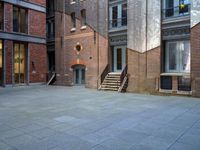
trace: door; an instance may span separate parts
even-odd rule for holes
[[[114,46],[114,51],[113,55],[114,54],[113,69],[114,72],[121,72],[126,65],[126,47],[124,46],[116,46],[115,48]]]
[[[0,42],[0,86],[3,85],[3,44],[1,39]]]
[[[78,65],[74,67],[74,81],[75,85],[81,85],[85,84],[85,67],[81,65]]]
[[[27,65],[27,61],[26,58],[27,60],[26,49],[26,45],[24,44],[19,43],[15,43],[14,46],[14,77],[15,85],[19,85],[24,84],[26,83],[27,69],[26,70]]]

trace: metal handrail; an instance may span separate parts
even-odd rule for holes
[[[120,85],[122,85],[124,79],[127,74],[128,68],[128,66],[126,65],[123,70],[120,76]]]
[[[109,21],[109,28],[116,28],[124,26],[127,26],[127,17],[123,17],[123,18],[114,19]]]
[[[102,73],[100,77],[101,83],[102,84],[105,78],[109,72],[110,70],[110,65],[108,63],[107,65]]]

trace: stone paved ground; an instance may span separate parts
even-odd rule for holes
[[[81,87],[57,87],[36,86],[26,88],[0,89],[0,150],[89,150],[200,150],[200,99],[181,97],[167,97],[146,95],[134,94],[121,94],[113,92],[105,92],[88,89]]]

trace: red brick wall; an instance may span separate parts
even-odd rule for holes
[[[61,36],[62,38],[64,30],[63,28],[64,20],[62,23],[61,21],[59,13],[56,13],[56,67],[57,67],[56,71],[60,76],[57,77],[57,84],[64,85],[73,85],[74,76],[73,75],[73,70],[69,69],[74,65],[78,64],[82,64],[86,66],[86,87],[95,88],[97,88],[98,70],[98,66],[97,45],[97,41],[98,33],[95,34],[93,30],[93,29],[88,26],[87,25],[87,29],[81,30],[81,24],[79,20],[77,20],[76,32],[71,32],[71,17],[67,15],[65,17],[65,41],[64,39],[62,43],[61,40]],[[108,62],[107,56],[108,54],[108,40],[100,35],[99,38],[99,73],[101,73],[107,64]],[[80,43],[80,44],[83,48],[83,49],[78,55],[76,50],[74,50],[74,47],[78,44],[76,43]],[[77,59],[81,60],[78,63]],[[96,41],[94,41],[95,37],[96,35]],[[60,45],[64,42],[63,46]]]
[[[12,62],[12,52],[13,54],[12,50],[13,42],[11,41],[6,40],[4,41],[5,47],[6,62],[6,84],[12,84],[12,65],[13,67]]]
[[[46,6],[46,0],[29,0],[29,2],[34,3],[38,5]]]
[[[150,50],[146,53],[140,53],[136,51],[128,49],[128,61],[127,59],[128,65],[128,69],[129,79],[128,88],[127,90],[131,92],[155,92],[159,89],[157,89],[158,85],[158,81],[160,74],[160,47]]]
[[[43,37],[46,37],[46,14],[44,13],[38,12],[33,10],[29,10],[29,34],[31,35]]]
[[[197,96],[200,97],[200,23],[198,24],[194,27],[191,30],[191,72],[192,86],[192,90],[193,96]]]
[[[46,82],[47,65],[47,60],[46,45],[40,44],[35,44],[29,43],[30,55],[30,83],[45,82]],[[32,62],[34,62],[34,67],[33,69]],[[35,67],[35,71],[34,69]]]
[[[13,31],[12,27],[13,28],[12,24],[13,24],[12,20],[13,16],[13,6],[11,4],[5,3],[4,4],[4,9],[5,15],[4,13],[5,18],[4,16],[5,20],[4,19],[5,24],[4,22],[5,27],[4,28],[6,32],[12,32]]]

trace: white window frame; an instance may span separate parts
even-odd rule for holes
[[[190,73],[191,67],[191,48],[188,50],[190,50],[189,54],[190,58],[190,70],[188,71],[186,70],[182,70],[183,67],[182,62],[181,44],[179,43],[183,42],[186,43],[184,42],[188,42],[190,48],[190,41],[188,40],[183,40],[181,41],[170,41],[166,42],[165,51],[165,71],[168,73]],[[174,44],[175,42],[176,46],[176,69],[174,70],[170,70],[169,67],[169,45],[173,43]]]

